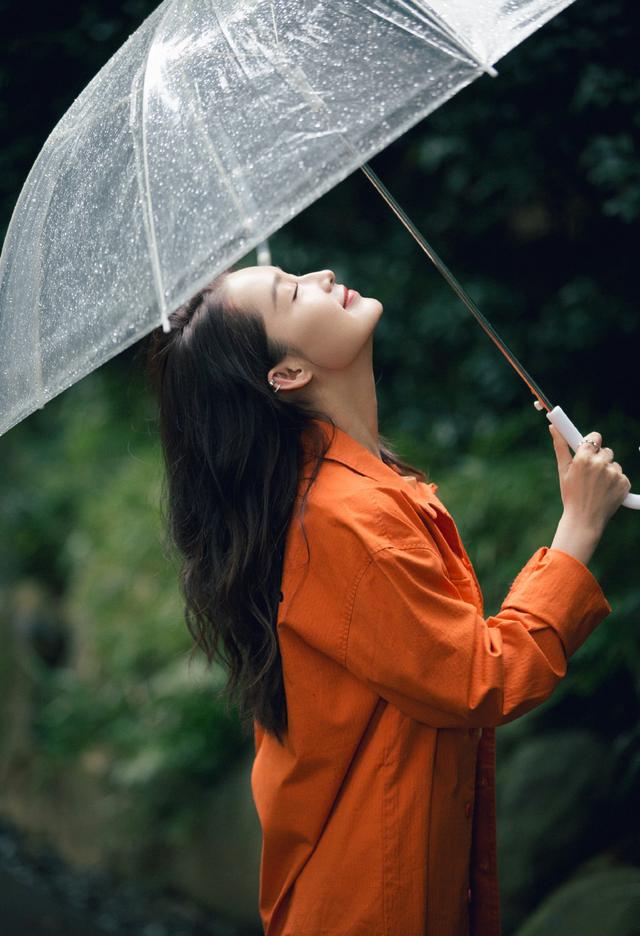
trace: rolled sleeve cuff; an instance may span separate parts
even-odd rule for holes
[[[512,609],[528,616],[531,630],[549,626],[556,631],[562,641],[567,657],[572,656],[602,620],[611,613],[612,609],[595,577],[584,563],[565,552],[545,546],[537,550],[515,579],[500,611]]]

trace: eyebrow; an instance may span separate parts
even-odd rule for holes
[[[271,291],[271,298],[275,310],[277,307],[277,288],[282,279],[279,273],[276,273],[273,280]]]

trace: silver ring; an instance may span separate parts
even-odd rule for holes
[[[599,443],[595,442],[592,440],[587,439],[583,439],[581,444],[591,444],[597,452],[599,449]]]

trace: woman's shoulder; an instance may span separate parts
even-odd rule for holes
[[[381,549],[392,546],[398,547],[435,546],[425,521],[425,515],[433,499],[432,486],[419,482],[409,483],[390,468],[388,479],[372,478],[346,469],[339,464],[325,465],[310,489],[304,513],[305,528],[313,535],[331,540],[358,541],[364,551],[371,555]]]

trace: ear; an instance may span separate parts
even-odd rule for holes
[[[287,356],[268,372],[267,378],[270,382],[272,381],[279,387],[280,391],[293,390],[299,390],[308,384],[313,377],[313,373],[306,362],[299,359],[295,359]]]

